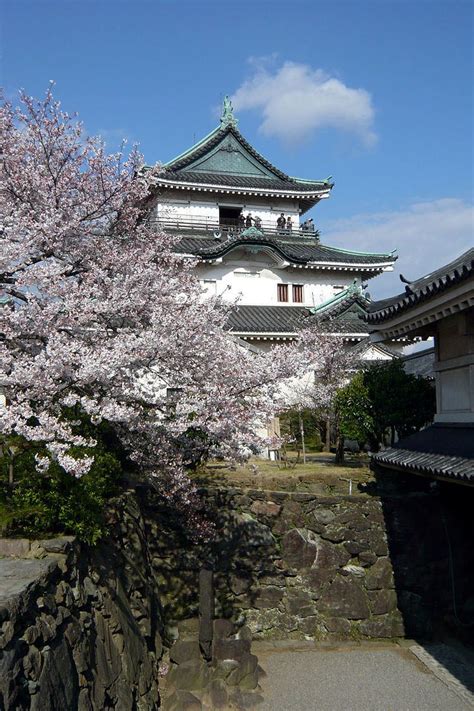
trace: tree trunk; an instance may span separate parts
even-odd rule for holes
[[[303,464],[306,464],[306,453],[305,440],[305,436],[303,420],[301,413],[300,411],[299,414],[299,423],[301,439],[302,448],[303,460]]]
[[[336,443],[336,447],[335,464],[342,464],[344,461],[344,437],[338,432]]]
[[[326,423],[325,444],[325,450],[323,451],[330,452],[331,438],[331,420],[329,414],[326,419]]]

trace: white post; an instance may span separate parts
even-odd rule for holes
[[[303,421],[301,413],[301,410],[299,410],[299,420],[300,430],[302,445],[303,460],[303,464],[306,464],[306,460],[305,441],[305,437]]]

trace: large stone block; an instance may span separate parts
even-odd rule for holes
[[[254,514],[258,516],[269,517],[274,517],[278,516],[281,510],[281,506],[277,504],[272,501],[254,501],[249,510]]]
[[[267,586],[259,589],[257,592],[253,604],[258,609],[272,608],[277,607],[283,598],[284,590],[283,588],[274,586]]]
[[[198,641],[188,640],[178,640],[171,648],[169,654],[171,661],[177,664],[181,664],[192,659],[200,658],[200,649]]]
[[[328,617],[323,621],[329,633],[337,637],[344,639],[349,637],[351,632],[351,623],[347,619],[336,617]]]
[[[317,539],[315,533],[303,528],[294,528],[289,531],[283,536],[282,543],[282,552],[284,562],[290,567],[298,569],[307,568],[311,567],[315,560],[317,552]]]
[[[0,538],[0,556],[5,557],[22,557],[27,555],[30,550],[30,541],[27,539],[17,538],[19,539],[7,538]]]
[[[379,589],[388,589],[394,587],[394,580],[392,564],[388,558],[379,558],[375,564],[368,570],[365,580],[366,587],[370,590]]]
[[[399,613],[392,613],[388,615],[380,615],[374,618],[361,622],[359,629],[362,634],[371,638],[391,638],[404,637],[405,631],[403,621]]]
[[[214,679],[226,679],[232,671],[238,668],[239,662],[235,660],[231,659],[225,659],[221,660],[214,660],[213,666],[211,668],[210,673]]]
[[[371,607],[373,615],[382,615],[391,612],[397,608],[397,594],[395,590],[384,589],[380,590],[369,591],[369,598],[371,602]]]
[[[336,517],[335,513],[331,510],[326,508],[320,507],[316,507],[313,514],[316,521],[321,524],[325,525],[331,523]]]
[[[230,620],[222,618],[213,620],[213,630],[214,638],[225,639],[229,638],[233,634],[234,630],[234,626]]]
[[[193,617],[178,622],[178,630],[179,638],[184,640],[185,639],[197,640],[199,635],[199,617]]]
[[[339,576],[326,588],[319,602],[319,607],[333,617],[343,617],[349,619],[367,619],[370,615],[370,611],[367,597],[360,584],[349,578],[343,578]]]
[[[202,711],[202,704],[200,700],[190,692],[177,690],[163,702],[163,711]]]
[[[231,686],[239,686],[242,688],[251,689],[255,689],[258,684],[258,660],[256,656],[251,654],[248,654],[241,659],[238,667],[231,672],[227,678],[227,684]]]
[[[228,695],[225,682],[219,679],[216,679],[211,682],[209,692],[209,699],[211,703],[211,709],[225,709],[228,705]]]
[[[167,676],[167,683],[171,684],[177,689],[182,690],[193,691],[204,690],[208,685],[210,676],[207,664],[201,659],[192,659],[178,665],[172,665]]]
[[[296,589],[288,590],[287,599],[287,603],[288,611],[292,614],[304,618],[310,616],[315,615],[317,609],[313,600],[307,592]]]
[[[39,679],[39,688],[37,693],[32,697],[30,711],[62,711],[76,708],[79,690],[77,674],[69,647],[66,641],[63,637],[58,643],[50,647],[44,655],[43,667]]]
[[[213,645],[213,658],[216,660],[235,660],[239,662],[250,652],[251,643],[250,640],[244,639],[215,639]]]

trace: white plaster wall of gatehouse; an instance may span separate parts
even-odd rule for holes
[[[474,310],[471,309],[444,319],[438,323],[436,339],[437,357],[434,367],[436,373],[437,413],[435,417],[435,422],[455,422],[470,423],[474,422]]]

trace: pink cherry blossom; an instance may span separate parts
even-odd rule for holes
[[[107,154],[100,139],[87,137],[75,117],[64,112],[49,91],[40,102],[22,94],[18,108],[6,102],[0,110],[1,162],[0,219],[0,286],[3,303],[0,309],[0,373],[7,406],[0,411],[0,432],[5,436],[16,434],[47,447],[50,456],[72,475],[82,476],[94,460],[88,455],[79,460],[69,452],[72,446],[94,447],[94,442],[77,435],[62,415],[63,406],[78,405],[96,423],[105,420],[111,422],[129,454],[168,497],[191,509],[196,494],[184,472],[188,464],[203,456],[242,459],[263,446],[257,431],[286,403],[282,380],[295,375],[334,350],[309,327],[300,341],[274,348],[270,353],[255,354],[224,332],[230,306],[217,297],[203,299],[201,287],[193,273],[194,261],[173,253],[174,239],[148,225],[151,187],[160,167],[144,172],[139,152]],[[39,474],[46,467],[43,458],[37,460]]]

